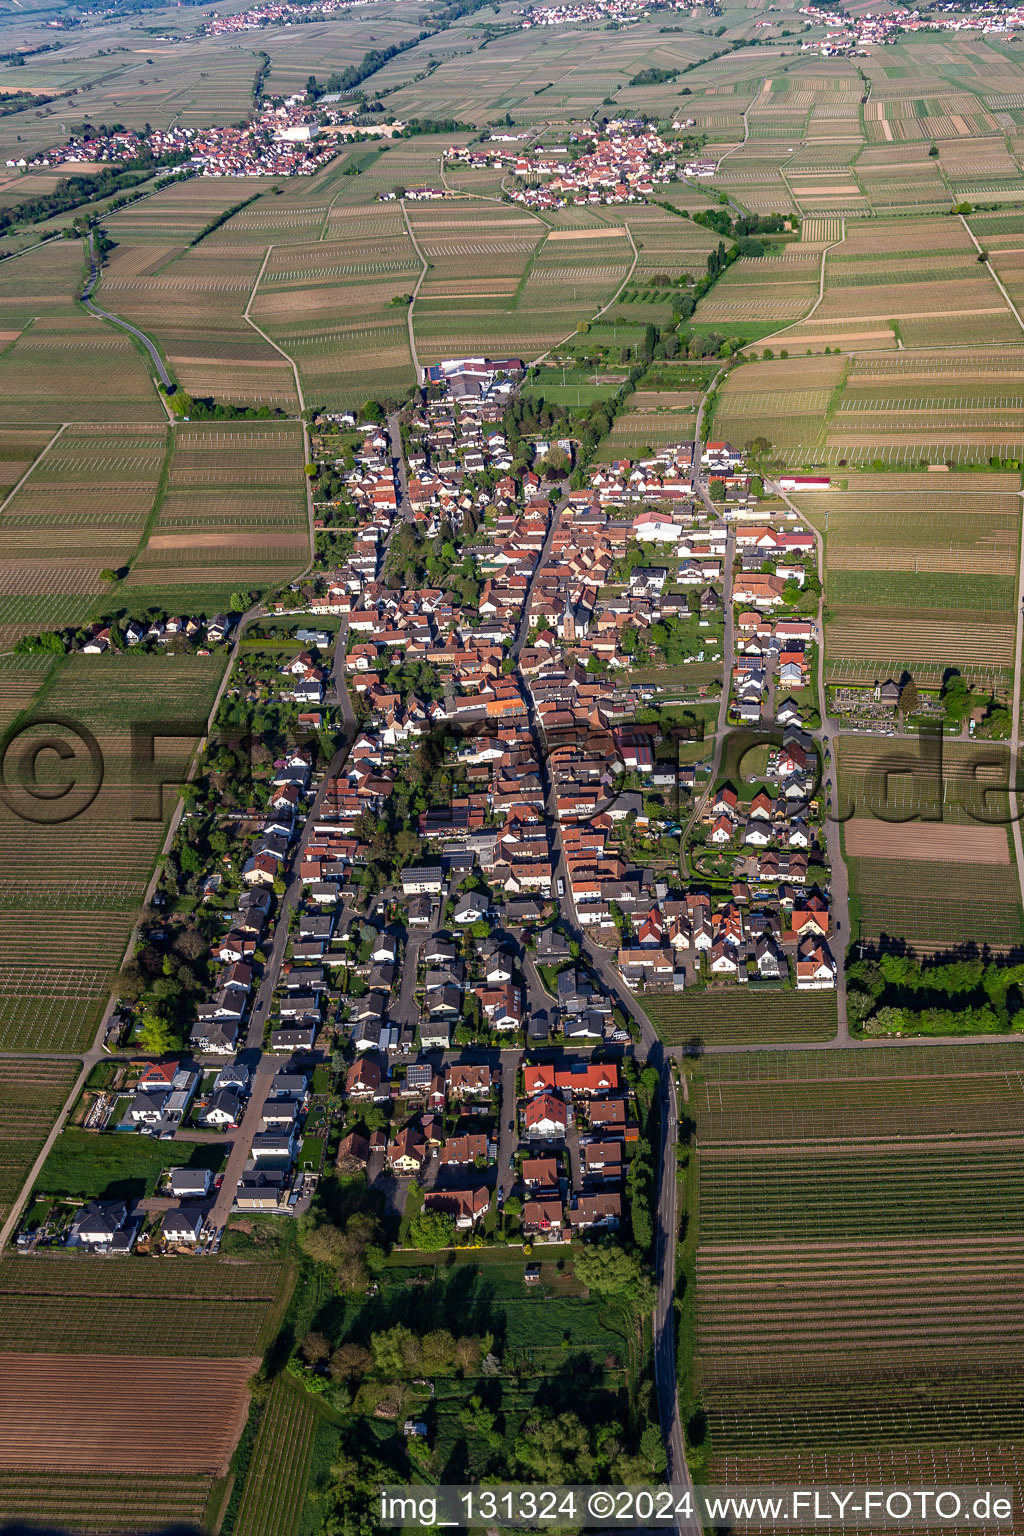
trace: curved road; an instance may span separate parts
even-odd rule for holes
[[[90,269],[90,276],[81,294],[81,302],[90,313],[111,323],[132,335],[143,344],[163,385],[169,390],[172,386],[172,380],[154,343],[144,332],[125,320],[102,309],[92,301],[91,295],[98,280],[100,269],[96,262],[94,254],[92,236],[90,235],[89,249]]]

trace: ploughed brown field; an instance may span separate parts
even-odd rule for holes
[[[846,825],[845,846],[848,855],[913,860],[969,861],[982,864],[1009,864],[1009,853],[1006,829],[1001,827],[943,825],[923,822],[891,823],[867,818],[855,818]]]
[[[27,1468],[141,1470],[224,1474],[250,1405],[246,1384],[259,1365],[259,1359],[145,1359],[97,1355],[0,1354],[0,1469]]]

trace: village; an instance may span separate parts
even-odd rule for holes
[[[587,140],[588,149],[572,134],[568,145],[542,149],[529,154],[505,147],[505,139],[496,137],[479,146],[451,146],[445,151],[444,162],[476,168],[505,169],[522,184],[508,190],[509,199],[537,208],[557,208],[577,200],[607,204],[645,200],[676,178],[678,168],[673,147],[643,123],[628,119],[609,121],[604,131]]]
[[[220,709],[218,744],[189,804],[144,931],[144,964],[155,974],[184,931],[208,934],[208,986],[190,1002],[190,1053],[145,1065],[129,1093],[105,1090],[84,1121],[90,1131],[170,1143],[159,1183],[141,1203],[29,1209],[19,1242],[208,1252],[233,1212],[303,1213],[330,1157],[381,1189],[396,1211],[442,1211],[457,1241],[564,1240],[585,1228],[616,1229],[635,1126],[628,1093],[640,1031],[626,998],[730,986],[803,990],[835,987],[815,683],[818,615],[815,536],[728,442],[674,442],[648,457],[577,466],[574,440],[534,437],[531,469],[512,463],[508,410],[529,377],[520,358],[454,358],[426,370],[413,403],[383,420],[343,414],[314,422],[316,533],[325,550],[312,588],[275,602],[238,651]],[[154,1039],[145,982],[137,1003],[123,1004],[112,1044]],[[272,724],[277,744],[249,759],[241,786],[234,737],[256,718]],[[704,738],[747,727],[754,743],[742,762],[722,761]],[[174,1163],[180,1142],[205,1152],[216,1139],[201,1171]],[[186,892],[199,900],[194,917],[177,911]]]
[[[679,0],[575,0],[576,3],[528,5],[519,12],[523,18],[519,26],[524,30],[541,27],[604,21],[611,21],[622,24],[659,10],[690,9]]]
[[[72,167],[77,164],[135,165],[153,158],[174,169],[206,176],[234,177],[311,175],[329,161],[343,146],[331,129],[349,124],[353,109],[320,104],[315,115],[309,110],[304,93],[262,103],[244,125],[195,128],[179,125],[139,132],[121,126],[74,136],[57,146],[28,159],[8,159],[8,168]]]

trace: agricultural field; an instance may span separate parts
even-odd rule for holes
[[[1019,945],[1022,921],[1020,886],[1007,831],[1007,751],[1000,743],[942,742],[942,757],[912,742],[882,743],[846,736],[840,738],[839,777],[840,813],[844,818],[844,845],[850,877],[851,914],[858,937],[875,942],[885,936],[903,939],[916,952],[924,955],[966,944],[985,944],[997,955]]]
[[[229,1262],[201,1257],[183,1264],[66,1254],[0,1259],[0,1350],[10,1353],[38,1352],[49,1357],[65,1351],[83,1353],[145,1352],[149,1357],[250,1357],[265,1348],[263,1329],[290,1279],[290,1271],[277,1262]]]
[[[873,351],[891,344],[890,336],[907,349],[941,346],[975,347],[1010,343],[1019,346],[1023,328],[985,264],[978,261],[978,249],[965,223],[956,217],[930,221],[874,220],[845,225],[845,238],[826,252],[824,263],[824,295],[812,314],[776,337],[795,354],[837,345],[845,352]]]
[[[52,666],[33,707],[33,719],[67,721],[92,733],[103,763],[94,760],[87,738],[62,733],[74,752],[74,799],[65,809],[81,809],[68,820],[52,823],[24,819],[7,805],[0,806],[0,863],[6,876],[0,898],[0,1049],[78,1051],[92,1041],[174,804],[173,792],[165,790],[157,820],[151,801],[133,800],[130,739],[131,722],[150,723],[156,731],[156,766],[169,785],[184,776],[222,675],[223,659],[212,657],[112,655],[59,658]],[[161,724],[187,727],[189,735],[158,736]],[[38,814],[35,800],[26,809]]]
[[[915,354],[904,351],[882,357],[861,355],[851,359],[834,412],[807,457],[826,466],[911,468],[931,464],[987,464],[991,457],[1021,461],[1024,456],[1024,436],[1020,419],[1024,388],[1024,367],[1019,350],[979,349],[968,352],[936,349]]]
[[[141,424],[133,426],[70,425],[58,430],[0,512],[0,535],[3,545],[0,621],[19,621],[27,628],[46,626],[46,618],[60,608],[62,598],[70,598],[69,618],[74,621],[76,599],[98,599],[105,587],[99,572],[126,567],[143,543],[171,446],[167,427]]]
[[[332,410],[360,404],[375,391],[402,394],[415,381],[409,347],[405,304],[392,302],[412,293],[423,270],[397,203],[368,208],[347,206],[331,197],[305,243],[278,246],[270,250],[250,307],[251,317],[296,363],[305,396]]]
[[[235,1536],[296,1536],[302,1520],[309,1470],[319,1415],[314,1398],[282,1373],[275,1382],[262,1413],[242,1496],[233,1529]],[[282,1447],[287,1447],[287,1455],[282,1455]]]
[[[687,1324],[697,1352],[695,1394],[708,1418],[704,1456],[710,1481],[807,1477],[812,1466],[835,1476],[874,1473],[885,1481],[927,1463],[939,1480],[994,1475],[1019,1487],[1024,1466],[1024,1422],[1013,1383],[1019,1374],[1024,1336],[1016,1319],[1022,1246],[1019,1164],[1024,1121],[1024,1085],[1017,1046],[996,1044],[714,1056],[696,1068],[691,1094],[699,1152],[700,1226],[695,1304]],[[947,1345],[952,1331],[958,1339],[954,1358]]]
[[[156,1461],[163,1473],[223,1475],[248,1411],[247,1382],[259,1362],[254,1359],[148,1359],[115,1354],[0,1354],[0,1469],[94,1471],[109,1467],[115,1470],[144,1472]]]
[[[774,458],[782,462],[804,462],[838,397],[848,363],[839,357],[814,357],[760,361],[732,369],[720,389],[714,424],[715,433],[741,447],[755,437],[764,436],[772,445]]]
[[[137,1472],[91,1471],[65,1472],[55,1477],[52,1469],[32,1471],[0,1468],[0,1519],[18,1529],[29,1529],[35,1524],[87,1536],[127,1536],[135,1532],[165,1531],[169,1524],[192,1530],[200,1526],[213,1483],[213,1475],[194,1472],[175,1474],[149,1468],[142,1479]]]
[[[749,322],[760,328],[801,318],[818,298],[822,254],[802,241],[788,244],[757,258],[741,257],[733,263],[698,307],[697,319],[703,324],[723,324],[730,327]]]
[[[303,471],[303,438],[297,422],[245,422],[180,423],[174,430],[173,452],[166,476],[166,488],[140,554],[134,560],[125,587],[132,605],[164,602],[209,613],[228,607],[231,591],[277,586],[299,574],[309,563],[310,535]]]
[[[78,1075],[78,1062],[27,1058],[0,1058],[0,1222],[5,1217],[50,1129],[68,1097]]]
[[[773,1044],[825,1041],[835,1037],[837,1026],[836,1000],[833,992],[807,993],[755,989],[748,987],[733,987],[683,995],[645,995],[641,1003],[667,1045],[684,1045],[699,1039],[704,1045]]]
[[[465,200],[449,205],[426,205],[409,211],[409,224],[418,249],[429,267],[413,309],[413,324],[420,361],[432,363],[445,356],[478,354],[532,358],[572,335],[581,314],[590,314],[611,299],[630,269],[634,255],[624,225],[554,230],[527,209]]]
[[[947,667],[957,667],[969,680],[995,687],[1005,686],[1012,663],[1020,521],[1019,481],[1017,474],[894,473],[851,475],[844,489],[798,496],[799,508],[825,536],[827,608],[826,633],[826,679],[830,682],[883,680],[909,670],[920,685],[938,686]]]

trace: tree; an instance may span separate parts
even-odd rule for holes
[[[162,1055],[176,1048],[180,1042],[170,1022],[155,1012],[147,1009],[144,1013],[139,1034],[139,1043],[146,1052],[156,1055]]]
[[[329,1358],[331,1352],[329,1342],[321,1332],[312,1331],[304,1337],[301,1346],[301,1352],[307,1363],[314,1367]]]
[[[588,1247],[576,1260],[574,1266],[576,1277],[591,1290],[600,1295],[620,1295],[634,1299],[640,1309],[645,1308],[652,1295],[651,1283],[639,1256],[624,1249],[613,1241]]]
[[[438,1251],[453,1244],[455,1229],[454,1219],[449,1212],[428,1209],[415,1218],[410,1226],[410,1242],[412,1246],[427,1251]]]
[[[958,724],[962,722],[969,712],[972,704],[970,687],[959,673],[950,670],[942,684],[941,697],[947,719]]]
[[[372,1335],[370,1341],[370,1348],[375,1372],[384,1378],[401,1379],[410,1377],[420,1371],[421,1343],[417,1336],[406,1326],[398,1324],[389,1329]]]
[[[107,583],[111,583],[118,580],[118,572],[112,568],[105,568],[100,571],[99,576],[100,580]]]
[[[249,605],[249,595],[247,592],[237,591],[231,594],[229,601],[231,611],[240,614],[246,611]]]
[[[564,1413],[529,1419],[523,1426],[523,1432],[514,1442],[511,1459],[514,1472],[529,1481],[544,1484],[586,1483],[592,1481],[596,1471],[596,1462],[587,1428],[574,1413]]]
[[[725,482],[719,478],[715,478],[711,480],[709,488],[711,499],[716,502],[724,502],[727,494]]]
[[[334,1381],[349,1381],[360,1378],[370,1370],[373,1364],[373,1358],[370,1351],[361,1344],[350,1342],[340,1346],[330,1357],[329,1372]]]

